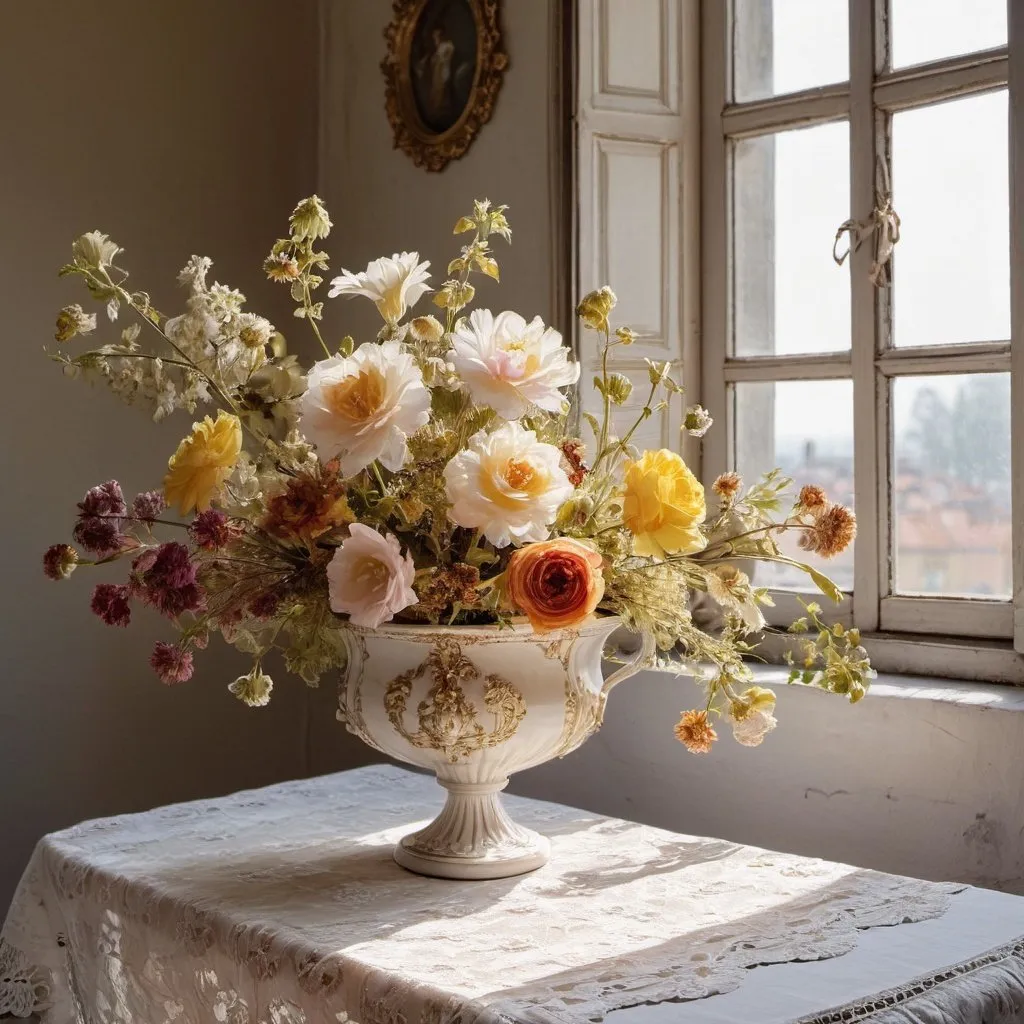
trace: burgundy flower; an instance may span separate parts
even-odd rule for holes
[[[73,532],[74,540],[88,551],[100,558],[113,554],[120,550],[122,538],[118,526],[119,520],[112,518],[102,518],[94,516],[82,516],[76,525]]]
[[[158,491],[141,492],[134,498],[132,505],[132,516],[140,521],[151,522],[157,518],[164,510],[167,504],[162,492]]]
[[[185,682],[191,678],[194,670],[192,652],[183,651],[178,645],[157,641],[150,657],[150,665],[163,682],[168,685]]]
[[[265,620],[272,618],[277,611],[280,603],[278,596],[270,591],[266,591],[255,598],[250,602],[248,610],[256,619]]]
[[[209,551],[214,551],[226,545],[237,532],[231,525],[227,515],[215,509],[209,509],[197,514],[189,528],[189,532],[193,540],[199,547]]]
[[[141,598],[169,618],[176,618],[184,612],[197,610],[203,604],[203,592],[197,582],[197,567],[192,561],[187,547],[179,542],[168,542],[136,559],[133,567],[136,571],[136,589],[141,586]]]
[[[131,609],[129,601],[129,588],[124,585],[105,583],[100,583],[94,589],[91,602],[91,608],[107,625],[124,627],[128,626],[131,616]]]
[[[47,577],[54,580],[59,580],[68,578],[74,570],[78,562],[78,552],[68,544],[57,544],[48,548],[43,557],[44,572]]]
[[[87,491],[82,501],[78,506],[83,516],[100,516],[123,517],[127,514],[127,508],[120,485],[116,480],[110,480]]]

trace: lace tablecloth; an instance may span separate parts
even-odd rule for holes
[[[743,987],[759,966],[838,957],[856,948],[861,931],[943,915],[957,886],[940,885],[712,840],[684,836],[551,804],[509,797],[515,818],[552,837],[552,863],[531,875],[491,882],[458,883],[412,876],[392,862],[394,841],[436,813],[443,795],[432,779],[388,766],[375,767],[84,824],[42,839],[26,871],[0,938],[0,1015],[39,1015],[44,1024],[321,1024],[496,1024],[509,1021],[587,1022],[626,1008],[702,999]],[[821,1020],[866,1020],[864,1007],[846,1014]]]

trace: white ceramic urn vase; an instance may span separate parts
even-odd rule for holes
[[[599,617],[576,628],[537,634],[529,627],[447,627],[387,624],[375,630],[347,627],[343,633],[350,657],[340,685],[339,717],[353,733],[383,754],[433,771],[448,797],[442,812],[426,828],[402,838],[394,853],[398,863],[416,873],[453,879],[494,879],[532,871],[548,861],[548,839],[513,822],[501,805],[499,795],[513,773],[567,754],[582,744],[602,723],[607,695],[615,685],[638,671],[652,651],[648,638],[628,662],[604,679],[601,658],[608,637],[621,625],[617,617]]]

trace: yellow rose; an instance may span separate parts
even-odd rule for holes
[[[191,434],[183,439],[169,462],[169,471],[164,480],[165,499],[184,515],[196,508],[201,511],[208,509],[214,492],[228,476],[236,463],[241,448],[242,438],[241,424],[238,418],[221,410],[215,422],[208,415],[203,421],[194,423]]]
[[[634,553],[645,556],[664,557],[669,554],[689,554],[703,549],[707,543],[700,529],[706,514],[704,489],[679,455],[667,449],[645,452],[639,461],[628,463],[625,470],[624,522],[634,537]]]

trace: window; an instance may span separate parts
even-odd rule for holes
[[[860,627],[880,668],[1024,681],[1024,600],[1024,454],[1024,406],[1024,225],[1010,213],[1024,202],[1024,19],[1020,5],[999,0],[725,0],[702,3],[702,400],[722,426],[704,438],[703,477],[736,467],[748,479],[777,464],[798,482],[814,480],[858,512],[859,533],[852,551],[824,567],[850,595],[835,616]],[[890,262],[878,271],[871,237],[837,267],[831,249],[835,229],[849,218],[866,224],[888,193],[903,225]],[[783,571],[766,571],[759,578],[776,589],[779,625],[799,611],[791,589],[802,582]]]

